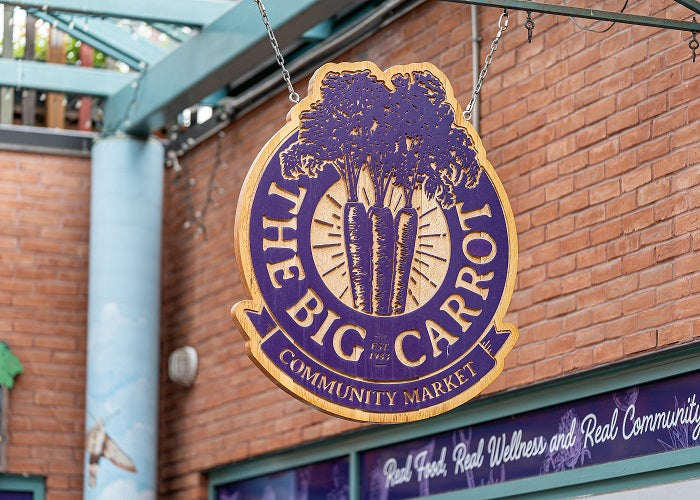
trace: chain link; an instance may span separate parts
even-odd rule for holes
[[[507,29],[509,22],[508,13],[507,8],[501,15],[498,22],[499,29],[494,39],[491,44],[490,53],[486,56],[484,66],[481,71],[470,100],[463,114],[465,120],[470,121],[471,119],[472,111],[477,97],[480,92],[484,80],[487,74],[488,69],[492,62],[494,52],[496,51],[498,44],[503,33]]]
[[[695,62],[696,60],[696,51],[700,48],[700,44],[697,39],[696,37],[696,33],[694,30],[692,33],[692,38],[688,45],[690,49],[692,52],[692,61]],[[696,22],[696,18],[694,16],[692,19],[694,24]]]
[[[264,24],[267,31],[270,42],[275,52],[277,62],[281,69],[282,75],[289,91],[289,100],[295,104],[299,102],[300,100],[299,94],[294,90],[289,72],[285,66],[284,58],[280,50],[279,46],[269,21],[266,10],[261,0],[254,0],[257,5]]]

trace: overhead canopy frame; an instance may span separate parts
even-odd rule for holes
[[[214,0],[152,0],[137,2],[130,0],[114,0],[102,1],[78,0],[31,0],[15,1],[12,0],[1,2],[6,5],[17,6],[26,9],[36,9],[46,12],[55,11],[94,16],[138,20],[146,22],[159,22],[183,26],[200,27],[211,23],[230,9],[235,3],[230,1]]]
[[[0,61],[0,85],[104,97],[104,133],[121,131],[142,137],[173,122],[182,110],[199,102],[216,90],[256,74],[262,61],[275,61],[255,2],[251,0],[149,0],[145,2],[122,0],[95,2],[88,0],[28,0],[0,2],[6,5],[17,6],[130,67],[130,72],[7,59]],[[265,0],[270,19],[281,46],[289,49],[307,38],[308,30],[314,29],[315,36],[327,37],[333,35],[333,23],[328,21],[359,7],[371,9],[388,8],[397,9],[411,0]],[[442,0],[457,3],[496,7],[563,16],[694,32],[698,32],[698,23],[694,22],[574,7],[558,4],[517,0]],[[118,19],[144,22],[172,39],[175,48],[169,51],[148,40],[135,37]],[[675,0],[691,11],[700,14],[700,3],[696,0]]]
[[[699,32],[699,25],[695,22],[681,21],[670,19],[598,10],[573,7],[565,5],[552,4],[519,0],[442,0],[455,3],[504,8],[515,10],[549,14],[563,16],[636,25],[685,31],[690,32]],[[674,0],[678,3],[695,12],[700,14],[700,2],[693,0]]]

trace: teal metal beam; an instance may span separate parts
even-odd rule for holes
[[[134,81],[138,74],[132,73],[123,73],[111,70],[55,64],[33,61],[0,59],[0,86],[70,93],[81,95],[102,96],[108,96]]]
[[[231,7],[226,13],[151,67],[138,81],[136,87],[126,86],[106,100],[104,129],[106,133],[122,130],[135,136],[145,136],[173,120],[183,109],[196,103],[216,90],[225,86],[237,76],[252,70],[263,60],[272,57],[273,53],[256,4],[252,1],[245,1]],[[266,5],[271,24],[281,47],[301,37],[306,31],[355,2],[351,0],[298,0],[293,2],[286,0],[267,0]]]
[[[125,63],[133,69],[142,70],[165,55],[167,51],[146,40],[133,38],[129,31],[110,20],[81,16],[74,16],[69,14],[47,13],[31,8],[28,13],[46,22],[56,26],[60,30],[102,52],[108,56]]]
[[[442,0],[455,3],[493,7],[498,7],[515,10],[549,14],[579,18],[644,26],[693,32],[698,32],[698,23],[661,18],[598,10],[572,7],[567,6],[519,0]],[[689,0],[684,0],[688,4],[693,3]]]
[[[182,28],[178,26],[161,23],[150,23],[151,27],[166,35],[170,38],[178,42],[183,42],[193,36],[193,33],[186,33]]]
[[[45,12],[52,11],[70,12],[79,14],[138,20],[149,22],[159,22],[187,26],[203,26],[209,24],[231,8],[232,2],[223,0],[149,0],[137,2],[133,0],[108,0],[103,1],[87,0],[44,0],[10,1],[2,2],[6,5],[18,6],[25,9],[39,9]]]
[[[677,4],[678,3],[695,12],[700,14],[700,2],[699,2],[695,0],[675,0]]]

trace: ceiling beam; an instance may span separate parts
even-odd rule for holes
[[[159,22],[187,26],[203,26],[209,24],[231,8],[233,2],[222,0],[146,0],[137,2],[133,0],[41,0],[13,1],[3,1],[4,5],[18,6],[25,9],[37,9],[45,12],[58,11],[87,15],[139,20],[147,22]]]
[[[56,27],[60,30],[102,52],[106,55],[124,63],[133,69],[142,70],[165,55],[167,51],[146,40],[133,38],[130,32],[110,20],[91,17],[75,16],[68,14],[49,14],[39,10],[29,9],[28,13]]]
[[[234,6],[223,15],[144,72],[137,82],[137,88],[126,86],[106,100],[104,129],[108,134],[120,129],[134,135],[144,136],[174,120],[182,110],[196,103],[214,91],[225,86],[237,76],[256,67],[262,59],[268,59],[273,53],[256,4],[252,1],[245,1]],[[301,36],[309,29],[351,4],[352,0],[266,0],[267,12],[280,46],[284,47]]]
[[[96,96],[108,96],[132,82],[138,76],[134,73],[122,73],[117,71],[68,65],[44,63],[45,62],[5,59],[0,59],[0,86],[5,86],[18,88]]]
[[[150,23],[151,27],[166,35],[170,38],[178,42],[183,42],[188,39],[194,34],[190,32],[186,33],[183,28],[178,26],[161,23]]]

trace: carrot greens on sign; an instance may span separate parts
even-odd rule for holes
[[[420,215],[414,204],[414,194],[421,190],[428,199],[434,199],[443,210],[453,207],[456,201],[454,190],[457,185],[472,187],[477,183],[481,168],[477,162],[470,138],[464,129],[455,125],[455,110],[447,101],[446,91],[440,80],[429,72],[423,71],[394,75],[389,86],[366,71],[328,73],[321,83],[321,98],[300,114],[298,139],[280,154],[282,173],[286,179],[315,178],[327,167],[335,169],[343,183],[347,197],[343,207],[343,239],[349,274],[350,288],[355,309],[384,316],[403,313],[406,306],[408,283],[414,260]],[[369,189],[359,190],[362,175],[368,179]],[[396,190],[400,197],[390,206]]]

